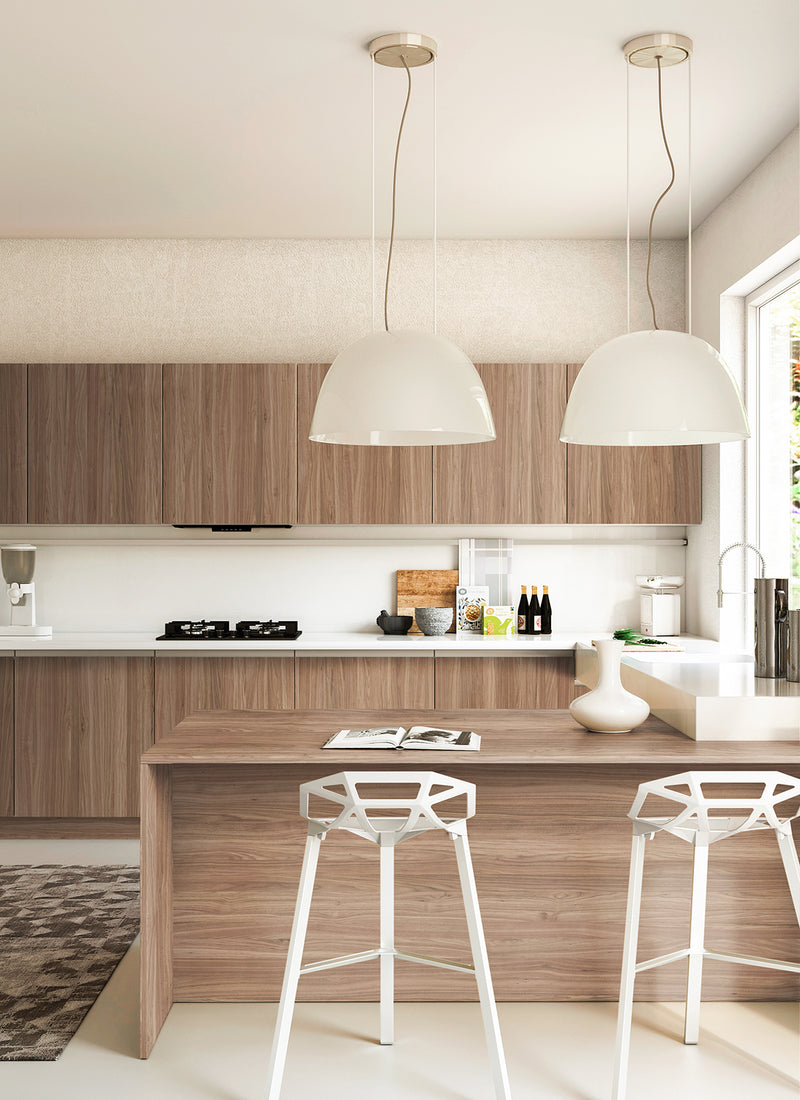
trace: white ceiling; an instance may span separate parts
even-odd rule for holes
[[[625,233],[625,65],[620,46],[637,33],[674,30],[693,37],[694,223],[698,223],[798,124],[798,0],[771,0],[758,6],[741,0],[467,0],[54,0],[7,0],[2,12],[4,94],[0,99],[0,236],[350,238],[370,235],[370,64],[366,43],[377,34],[412,29],[437,38],[439,235],[457,238],[619,237]],[[400,233],[425,237],[430,229],[430,70],[417,70],[419,94],[412,105],[400,179]],[[645,229],[647,208],[669,176],[657,129],[655,74],[634,69],[634,232]],[[685,224],[686,65],[664,73],[669,123],[682,180],[655,226],[656,236],[684,235]],[[405,88],[403,72],[377,68],[378,182],[385,183]],[[378,232],[385,225],[386,195],[380,189]]]

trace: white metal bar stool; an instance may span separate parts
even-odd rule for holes
[[[800,813],[780,817],[780,805],[800,795],[800,779],[775,771],[688,772],[641,784],[629,814],[634,823],[612,1096],[614,1100],[624,1100],[626,1090],[635,974],[683,958],[688,958],[687,989],[685,1008],[684,1044],[698,1043],[703,961],[708,958],[800,973],[800,964],[707,949],[704,940],[709,845],[743,832],[768,829],[774,830],[798,921],[800,926],[800,864],[792,836],[791,823]],[[641,962],[636,962],[645,842],[659,832],[668,832],[694,845],[689,947]],[[644,814],[644,804],[650,796],[678,803],[681,808],[673,818]],[[739,788],[739,798],[726,792],[720,797],[713,797],[714,787]],[[752,795],[754,786],[761,791]]]
[[[302,974],[380,958],[380,1043],[393,1043],[394,993],[394,960],[401,959],[474,974],[478,988],[496,1100],[510,1100],[510,1092],[465,824],[475,814],[475,785],[434,772],[404,772],[369,771],[339,773],[300,785],[300,814],[308,820],[308,833],[268,1073],[268,1100],[279,1100],[298,981]],[[396,948],[394,941],[394,847],[403,840],[436,829],[443,830],[453,839],[468,928],[473,964],[465,965],[419,955]],[[326,834],[333,829],[343,829],[380,845],[380,946],[357,953],[302,965],[302,957],[320,845]],[[371,797],[359,792],[360,785],[418,787],[412,797]],[[310,794],[337,805],[338,814],[329,818],[311,817],[309,810]],[[437,806],[465,794],[467,811],[457,818],[439,816]],[[403,811],[402,816],[380,816],[388,811]]]

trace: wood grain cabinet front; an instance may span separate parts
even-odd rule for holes
[[[14,657],[1,657],[0,662],[0,817],[11,817],[14,812]]]
[[[271,656],[214,656],[184,657],[157,655],[155,662],[155,736],[157,740],[172,729],[187,715],[199,710],[253,710],[292,709],[294,705],[294,654],[290,652]]]
[[[480,364],[477,368],[485,387],[498,437],[490,443],[434,447],[434,487],[433,522],[442,524],[463,523],[558,524],[566,523],[566,447],[558,438],[566,404],[566,364]]]
[[[510,709],[529,710],[566,708],[576,695],[573,656],[462,656],[437,654],[435,665],[435,704],[437,709]]]
[[[58,657],[16,657],[15,754],[15,813],[16,817],[108,818],[137,816],[139,807],[139,763],[141,754],[153,744],[153,657],[104,656]]]
[[[296,709],[397,708],[425,708],[434,706],[434,662],[432,654],[421,656],[306,655],[298,653],[296,659]]]
[[[163,366],[164,490],[163,522],[167,524],[291,524],[296,522],[297,471],[296,454],[296,370],[292,364],[171,364]]]
[[[301,364],[298,368],[298,522],[312,524],[430,524],[432,517],[432,447],[380,447],[333,445],[309,441],[308,437],[317,397],[328,368],[326,364]]]
[[[161,522],[161,366],[141,364],[53,364],[28,366],[28,522],[46,524],[157,524]]]
[[[0,364],[0,452],[0,524],[24,524],[27,520],[27,367],[23,364]]]
[[[567,449],[568,489],[567,523],[595,524],[697,524],[701,522],[701,446],[652,447],[588,446],[570,444]],[[573,384],[581,366],[569,366],[569,388]]]

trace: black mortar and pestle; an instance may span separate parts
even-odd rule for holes
[[[376,621],[378,626],[382,629],[383,633],[389,635],[406,635],[411,627],[413,620],[413,616],[407,615],[390,615],[386,610],[382,610]]]

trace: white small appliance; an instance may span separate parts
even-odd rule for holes
[[[684,576],[637,575],[636,580],[642,591],[640,598],[640,631],[642,635],[654,637],[668,637],[680,635],[681,630],[681,605],[680,596],[677,591],[684,583]]]
[[[0,547],[0,564],[7,587],[7,596],[11,605],[10,626],[0,626],[0,635],[5,636],[52,637],[52,627],[37,625],[36,620],[34,575],[36,546],[28,544],[19,544]]]

